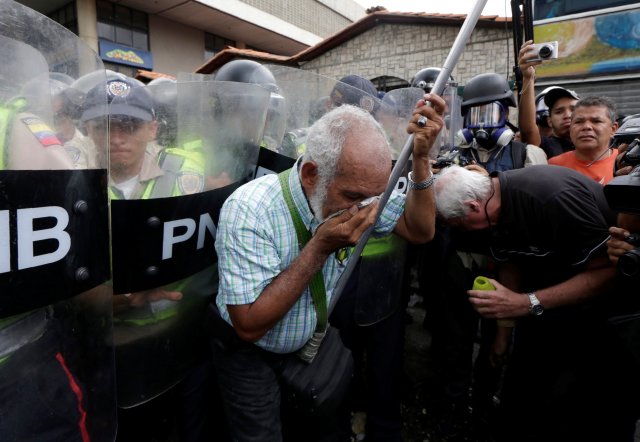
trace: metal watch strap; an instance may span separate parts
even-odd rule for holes
[[[530,303],[529,312],[531,315],[538,316],[542,314],[544,310],[543,306],[542,305],[536,295],[535,292],[530,292],[526,294],[529,299]]]
[[[409,189],[418,190],[423,190],[428,188],[432,186],[435,180],[435,177],[432,171],[430,171],[430,177],[425,180],[421,182],[417,183],[412,179],[412,172],[408,172],[408,185]]]

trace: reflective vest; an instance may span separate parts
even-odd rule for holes
[[[16,114],[22,111],[27,105],[26,99],[22,98],[17,98],[0,107],[0,170],[6,170],[6,159],[7,149],[13,121]],[[2,335],[10,332],[9,327],[15,324],[19,321],[34,312],[30,311],[16,315],[0,319],[0,365],[9,358],[8,354],[18,349],[16,347],[9,351],[9,337]],[[20,346],[33,341],[41,336],[42,332],[38,330],[26,337],[26,341]]]
[[[6,149],[11,131],[12,123],[16,114],[22,111],[27,105],[26,99],[22,98],[17,98],[2,106],[0,106],[0,170],[6,170]]]
[[[200,192],[204,185],[204,160],[201,150],[202,143],[198,140],[190,143],[185,143],[182,148],[165,148],[160,154],[158,163],[164,174],[148,181],[142,194],[139,199],[149,199],[173,196],[180,196]],[[154,324],[176,316],[177,312],[177,303],[169,300],[160,300],[149,303],[149,310],[135,311],[119,315],[113,318],[115,323],[124,323],[137,326],[142,326]],[[189,277],[164,287],[169,290],[178,291],[183,291],[189,282]],[[197,190],[195,184],[192,189],[185,189],[185,184],[181,184],[180,180],[186,178],[191,180],[200,180],[200,186]],[[109,190],[110,198],[116,200],[121,198],[110,185]]]

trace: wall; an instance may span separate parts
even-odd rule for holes
[[[204,32],[154,15],[149,16],[150,49],[153,53],[154,71],[176,76],[177,72],[193,72],[204,63]]]
[[[351,21],[316,0],[282,0],[278,1],[268,0],[241,0],[245,3],[282,19],[290,23],[303,29],[325,38],[337,32],[350,24]],[[361,13],[364,17],[364,8]]]
[[[334,78],[339,78],[348,74],[357,74],[370,79],[381,76],[394,76],[410,81],[414,74],[422,68],[432,66],[442,66],[458,33],[460,26],[381,24],[359,35],[340,46],[335,48],[304,64],[301,68]],[[477,74],[488,72],[496,72],[504,75],[511,74],[513,62],[511,31],[503,28],[476,28],[453,73],[454,77],[461,85]]]

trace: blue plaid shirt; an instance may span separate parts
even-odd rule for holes
[[[225,202],[220,213],[216,241],[220,279],[219,291],[216,302],[221,315],[227,322],[231,323],[226,305],[244,305],[253,303],[260,295],[267,285],[291,264],[299,253],[298,241],[294,225],[277,176],[272,174],[257,179],[237,189]],[[306,343],[315,331],[317,319],[308,287],[286,315],[255,344],[273,353],[288,353],[296,351]],[[301,185],[296,163],[289,177],[289,182],[294,202],[304,224],[313,234],[319,225],[309,207]],[[404,195],[394,192],[374,229],[376,236],[385,235],[392,232],[404,208]],[[346,261],[341,263],[332,255],[325,263],[322,269],[327,295],[327,305],[329,305],[335,286],[346,265]]]

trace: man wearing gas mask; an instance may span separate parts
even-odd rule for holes
[[[466,164],[476,163],[484,167],[489,173],[514,169],[536,164],[547,164],[545,152],[537,146],[522,143],[514,140],[514,133],[508,125],[508,107],[516,107],[514,96],[507,81],[500,75],[493,73],[485,73],[473,77],[465,86],[463,94],[462,111],[464,122],[461,156],[466,158]]]

